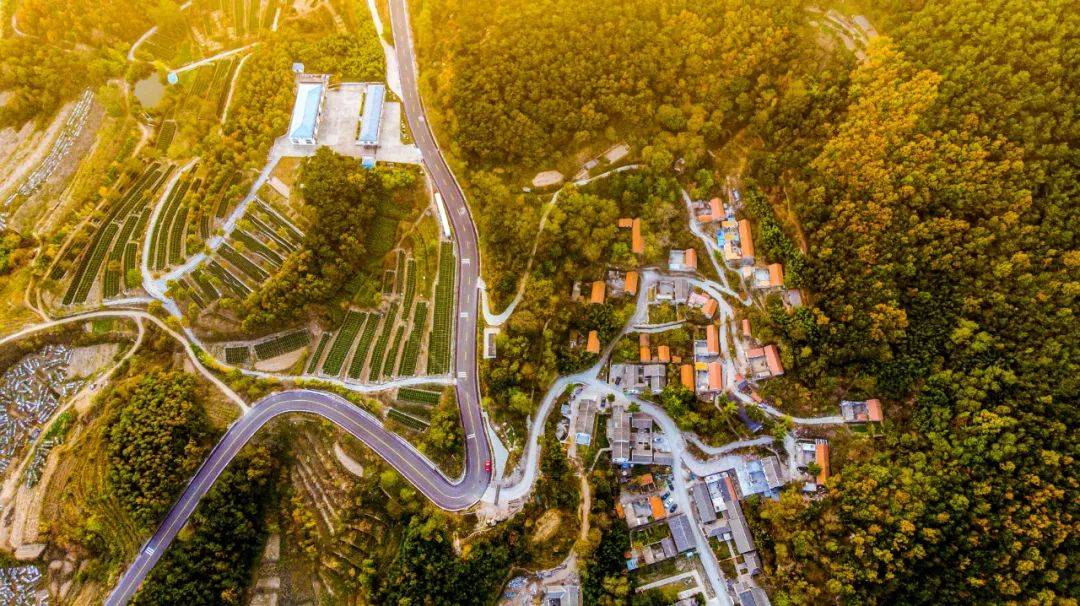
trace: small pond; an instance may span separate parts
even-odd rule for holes
[[[161,81],[157,73],[154,73],[147,77],[136,82],[134,86],[134,95],[139,100],[143,107],[149,109],[157,105],[163,97],[165,92],[165,86]]]

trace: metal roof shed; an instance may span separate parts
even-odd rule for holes
[[[380,127],[382,110],[386,89],[384,84],[371,84],[366,87],[363,112],[358,144],[363,145],[377,145]]]

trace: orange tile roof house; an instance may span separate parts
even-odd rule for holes
[[[625,292],[631,295],[635,295],[637,293],[639,277],[637,271],[630,271],[626,273],[625,284]]]
[[[702,309],[703,314],[708,318],[712,318],[715,314],[718,308],[718,302],[710,297],[709,297],[705,303]]]
[[[847,423],[854,423],[881,422],[883,417],[880,399],[872,399],[864,401],[841,401],[840,406],[842,416]]]
[[[719,361],[715,361],[708,364],[708,387],[710,391],[720,391],[724,389],[722,365]]]
[[[817,465],[821,468],[816,481],[819,485],[824,484],[830,475],[830,467],[829,463],[830,449],[829,445],[827,441],[821,440],[816,445],[816,450],[815,457]]]
[[[749,259],[752,261],[755,252],[751,228],[749,221],[745,219],[739,221],[738,226],[740,241],[740,248],[742,252],[742,257],[744,260]]]
[[[590,353],[599,354],[601,349],[600,346],[600,341],[598,337],[598,332],[595,330],[591,330],[588,335],[587,346],[586,350]]]
[[[750,320],[747,318],[742,319],[742,330],[744,338],[750,339],[752,337]]]
[[[605,282],[601,280],[593,281],[592,285],[590,303],[595,304],[600,304],[604,302],[605,298]]]
[[[648,347],[650,344],[650,338],[648,333],[639,333],[639,347]]]
[[[711,355],[716,355],[720,354],[718,329],[713,323],[706,326],[706,333],[707,353]]]
[[[627,217],[622,217],[624,218],[619,218],[617,224],[618,228],[625,229],[632,228],[634,219]]]
[[[669,363],[671,360],[670,347],[666,345],[660,345],[657,350],[658,361],[660,362]]]
[[[784,375],[784,369],[781,362],[778,350],[775,344],[770,344],[765,347],[765,355],[769,370],[772,376]]]
[[[639,218],[634,218],[632,224],[631,240],[632,252],[636,254],[644,254],[644,242],[642,234],[641,219]]]
[[[651,362],[651,349],[647,346],[640,346],[640,362]]]
[[[697,266],[697,257],[695,249],[691,248],[683,250],[674,249],[669,252],[669,269],[673,271],[688,271],[695,270]]]
[[[683,364],[680,368],[680,381],[685,388],[691,391],[695,391],[695,381],[693,364]]]
[[[773,263],[768,265],[769,279],[768,283],[769,287],[782,287],[784,284],[784,273],[782,264],[778,263]]]
[[[649,502],[654,520],[660,520],[665,518],[667,514],[666,509],[660,497],[656,495],[654,495],[649,498]]]

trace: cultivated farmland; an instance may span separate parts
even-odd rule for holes
[[[149,201],[156,191],[172,173],[173,166],[164,167],[153,162],[135,179],[123,179],[115,191],[126,190],[110,204],[100,224],[88,223],[84,229],[94,231],[86,247],[71,246],[65,254],[72,257],[81,255],[76,265],[76,269],[63,298],[63,305],[79,304],[85,302],[103,267],[106,266],[105,286],[102,293],[106,297],[114,296],[119,293],[125,252],[129,250],[128,244],[138,242],[136,229],[143,221]],[[64,275],[64,263],[58,263],[51,276],[57,279]],[[116,192],[110,192],[109,196],[115,196]]]

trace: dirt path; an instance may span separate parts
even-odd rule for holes
[[[589,530],[589,514],[591,510],[591,488],[588,479],[588,475],[583,468],[581,462],[575,458],[578,471],[581,494],[582,495],[579,511],[581,520],[579,538],[582,541],[586,540]]]

